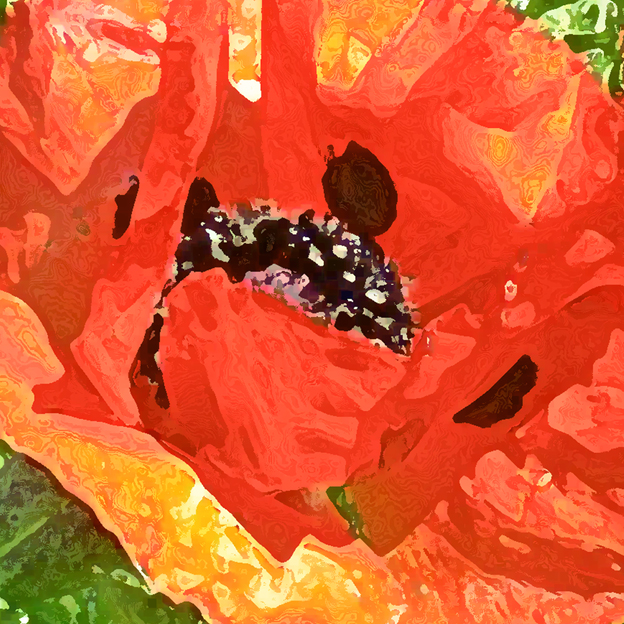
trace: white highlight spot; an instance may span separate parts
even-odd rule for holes
[[[165,43],[167,36],[167,31],[166,24],[161,20],[154,20],[148,24],[148,31],[149,35],[153,38],[159,43]]]
[[[342,259],[346,258],[347,254],[347,247],[343,245],[334,245],[332,250],[334,255],[337,257]]]
[[[339,224],[339,220],[334,217],[326,223],[326,227],[327,231],[331,234],[337,228]]]
[[[324,260],[322,259],[320,251],[313,245],[311,245],[309,253],[309,259],[316,263],[319,266],[324,266]]]
[[[97,45],[95,41],[91,41],[83,53],[84,60],[91,63],[96,61],[100,57],[100,52]]]
[[[392,324],[394,319],[393,319],[389,317],[379,317],[375,319],[377,323],[386,329],[389,329]]]
[[[173,518],[176,519],[186,520],[195,514],[200,501],[205,497],[205,489],[198,480],[193,486],[190,492],[187,501],[178,507],[171,508],[170,512]]]
[[[372,289],[365,293],[368,298],[375,302],[379,304],[383,304],[386,300],[388,295],[376,289]]]
[[[349,592],[357,596],[358,597],[362,596],[354,583],[351,579],[347,579],[345,582],[345,586]]]
[[[206,227],[206,232],[209,236],[211,240],[212,245],[211,246],[212,254],[214,258],[225,262],[229,262],[230,258],[220,249],[219,244],[225,241],[224,237],[216,232]]]
[[[233,86],[247,99],[252,102],[257,102],[261,97],[261,85],[259,81],[254,79],[242,79],[237,82],[233,82]]]
[[[517,285],[511,280],[508,280],[505,285],[505,301],[512,301],[516,297],[518,289]]]
[[[537,487],[542,488],[549,484],[551,482],[552,478],[552,474],[549,472],[545,472],[537,481],[536,483]]]

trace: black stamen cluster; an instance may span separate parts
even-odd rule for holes
[[[274,216],[268,207],[253,208],[240,205],[233,217],[221,210],[211,185],[202,179],[197,179],[191,187],[187,201],[182,229],[183,238],[176,252],[176,284],[193,272],[202,272],[218,267],[222,267],[233,282],[239,282],[248,277],[258,286],[275,284],[275,275],[271,268],[281,267],[280,288],[290,287],[305,314],[318,318],[342,331],[358,328],[369,340],[378,340],[396,353],[407,354],[413,332],[411,314],[405,303],[398,271],[391,263],[386,263],[382,247],[366,234],[355,235],[347,231],[339,221],[328,214],[322,222],[315,221],[313,211],[306,212],[295,222]]]

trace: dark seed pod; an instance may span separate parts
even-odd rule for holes
[[[210,208],[219,208],[219,201],[213,186],[203,178],[196,178],[191,185],[187,199],[185,204],[181,229],[181,233],[186,236],[191,236],[200,226]]]
[[[138,194],[139,186],[139,181],[137,177],[133,175],[129,180],[132,184],[128,191],[124,194],[117,195],[115,201],[117,208],[115,215],[115,222],[113,230],[113,239],[120,239],[125,233],[129,227],[135,202]],[[85,223],[86,229],[90,229],[88,227]]]
[[[375,156],[372,152],[351,140],[342,156],[328,159],[327,170],[322,179],[322,183],[326,200],[331,213],[347,225],[348,229],[353,233],[372,237],[377,236],[387,231],[396,218],[398,197],[395,186],[388,171]]]

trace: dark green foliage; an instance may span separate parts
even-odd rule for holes
[[[19,454],[13,454],[5,444],[0,442],[0,620],[3,624],[145,624],[197,624],[203,621],[199,612],[189,604],[175,606],[160,594],[150,594],[141,575],[131,563],[113,535],[105,531],[85,505],[62,490],[52,476]]]
[[[352,499],[346,486],[328,488],[326,492],[328,497],[340,514],[349,524],[349,530],[355,538],[364,538],[363,528],[364,530],[363,521],[356,504]]]
[[[509,4],[526,17],[540,21],[545,31],[555,39],[563,39],[575,53],[586,53],[589,64],[598,79],[608,87],[612,95],[619,98],[624,94],[624,81],[622,73],[622,40],[620,34],[624,26],[624,0],[580,0],[574,3],[557,0],[509,0]]]

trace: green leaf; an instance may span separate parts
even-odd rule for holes
[[[88,507],[62,489],[51,474],[39,467],[22,455],[13,453],[6,444],[0,441],[0,622],[10,624],[196,624],[204,621],[196,608],[189,604],[176,605],[160,594],[151,594],[138,570],[134,567],[114,536],[103,529]]]
[[[624,0],[580,0],[574,3],[557,0],[508,0],[508,4],[525,16],[538,21],[539,26],[554,40],[564,40],[576,54],[585,54],[587,62],[593,73],[610,91],[615,96],[622,96],[624,92],[624,81],[622,55],[622,38],[620,34],[624,26]]]
[[[6,14],[7,0],[0,0],[0,26],[2,26],[5,22]]]
[[[362,517],[358,510],[355,502],[352,497],[348,486],[339,486],[335,487],[331,487],[326,490],[326,494],[339,513],[349,524],[349,532],[356,538],[360,538],[365,539],[364,526]]]

